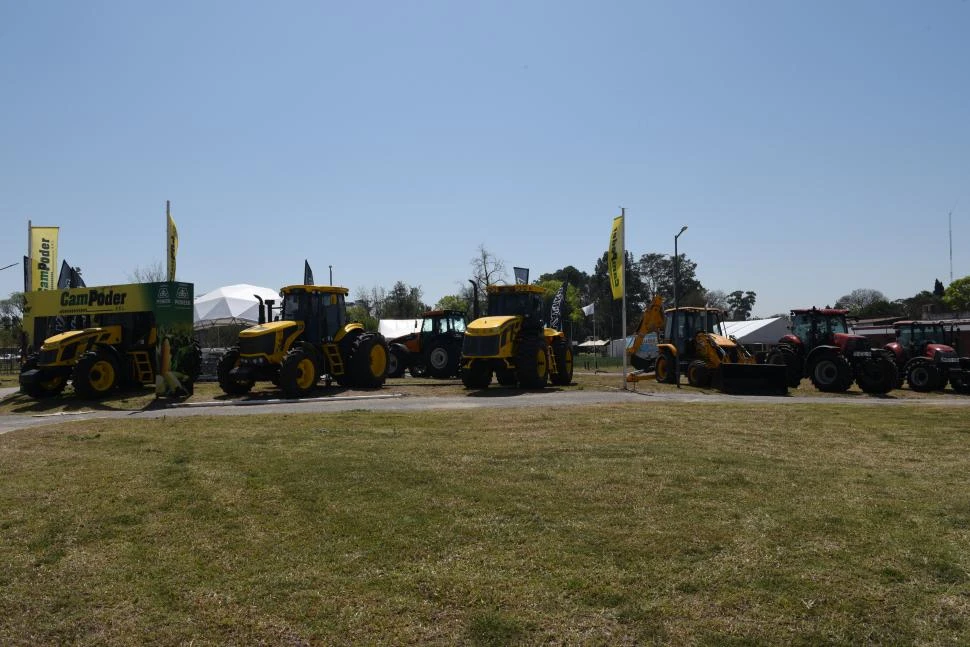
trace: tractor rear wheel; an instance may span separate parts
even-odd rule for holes
[[[486,360],[472,360],[468,366],[461,371],[461,377],[463,385],[469,389],[480,389],[487,388],[491,381],[492,373],[490,366]]]
[[[897,373],[894,362],[884,357],[878,356],[862,363],[858,368],[856,382],[865,393],[872,394],[884,394],[896,387]]]
[[[780,364],[786,366],[786,374],[787,386],[790,388],[797,388],[801,382],[802,376],[802,362],[796,353],[789,348],[781,347],[774,350],[766,357],[766,364]]]
[[[406,351],[402,350],[399,346],[395,345],[389,347],[388,363],[387,378],[397,378],[404,375],[407,363],[406,358]]]
[[[295,347],[290,350],[284,358],[280,369],[279,386],[287,397],[296,398],[304,397],[310,393],[317,383],[319,375],[319,368],[313,357],[305,348]]]
[[[73,373],[72,380],[75,392],[82,397],[88,399],[98,399],[103,397],[118,386],[119,380],[119,369],[117,361],[108,350],[95,350],[84,353],[76,365]]]
[[[823,392],[842,392],[847,391],[852,382],[852,372],[850,364],[843,356],[830,352],[826,352],[813,360],[809,368],[809,376],[816,389]]]
[[[571,383],[573,375],[573,355],[571,349],[565,340],[559,339],[553,343],[551,350],[555,359],[556,371],[550,375],[551,382],[556,385],[567,385]]]
[[[673,355],[669,350],[665,349],[660,352],[655,364],[655,374],[657,382],[664,383],[673,384],[676,378],[675,373],[675,364],[676,360]]]
[[[965,394],[970,394],[970,379],[969,377],[957,374],[955,375],[951,373],[949,380],[951,387],[956,393]]]
[[[350,357],[345,359],[345,366],[352,376],[354,385],[364,388],[378,388],[382,386],[386,379],[388,364],[388,349],[384,337],[375,333],[362,333],[355,339]]]
[[[458,372],[460,357],[460,350],[457,344],[445,339],[438,339],[431,342],[426,355],[427,361],[427,370],[431,377],[441,379],[447,378],[455,376]]]
[[[219,361],[217,367],[217,376],[220,387],[226,394],[233,395],[240,395],[248,393],[254,386],[254,380],[242,380],[234,378],[230,375],[230,371],[239,365],[240,352],[238,347],[231,347],[222,357]]]
[[[515,360],[517,381],[522,388],[529,389],[540,389],[546,386],[548,379],[548,349],[544,338],[536,337],[525,337],[521,341]]]
[[[690,386],[701,388],[706,388],[710,386],[712,381],[712,376],[710,367],[702,360],[693,360],[688,366],[688,382]]]
[[[907,379],[910,389],[919,392],[926,392],[936,390],[942,387],[942,377],[937,367],[928,360],[924,358],[914,358],[907,366]]]

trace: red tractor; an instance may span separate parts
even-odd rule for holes
[[[900,321],[893,324],[897,340],[888,344],[884,348],[890,352],[897,371],[897,385],[901,386],[904,379],[912,390],[922,392],[944,389],[948,381],[955,392],[970,394],[970,358],[961,358],[953,348],[945,343],[949,335],[943,323],[938,321]]]
[[[864,392],[872,394],[885,394],[897,386],[896,368],[886,350],[871,348],[865,336],[849,334],[846,319],[847,310],[814,308],[791,310],[791,334],[783,337],[776,348],[768,354],[767,364],[786,364],[788,384],[792,388],[797,387],[802,377],[807,376],[818,390],[825,392],[845,392],[855,381]]]
[[[388,377],[401,377],[408,368],[412,375],[418,377],[449,378],[459,376],[462,343],[466,322],[464,313],[456,310],[436,310],[422,313],[419,317],[419,322],[414,332],[388,340],[389,352]]]

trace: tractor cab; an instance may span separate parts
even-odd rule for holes
[[[896,339],[899,344],[914,351],[918,354],[924,345],[933,345],[946,344],[947,334],[941,322],[916,321],[901,321],[894,324]]]
[[[488,287],[488,316],[519,316],[523,318],[523,327],[528,328],[542,328],[544,324],[543,318],[545,290],[540,286],[517,284],[515,285],[494,285]]]
[[[848,328],[846,317],[847,311],[834,309],[813,309],[807,310],[793,310],[791,328],[792,334],[808,347],[813,348],[820,345],[832,345],[836,343],[836,335],[848,335]]]
[[[282,288],[283,301],[281,307],[280,319],[284,321],[302,322],[305,326],[304,338],[314,344],[332,340],[341,331],[347,322],[345,297],[348,293],[347,288],[328,286],[300,285]]]

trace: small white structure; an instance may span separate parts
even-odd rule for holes
[[[247,284],[237,284],[218,288],[196,298],[194,302],[194,325],[196,329],[215,326],[237,324],[248,325],[257,324],[259,315],[259,302],[256,295],[264,300],[273,300],[278,307],[281,297],[276,291],[268,288]]]
[[[379,332],[388,340],[389,340],[418,331],[419,319],[383,319],[379,321]]]
[[[773,318],[749,320],[745,321],[725,321],[725,327],[728,335],[735,337],[741,344],[777,344],[779,340],[789,332],[788,327],[789,323],[787,317],[777,317]]]

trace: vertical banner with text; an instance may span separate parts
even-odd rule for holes
[[[619,216],[614,219],[612,227],[608,251],[608,271],[613,300],[622,299],[624,291],[624,269],[625,261],[624,238],[624,216]]]
[[[167,262],[167,281],[171,282],[175,281],[176,271],[176,259],[179,241],[177,229],[170,213],[170,202],[166,200],[167,236],[166,250]]]
[[[31,268],[29,289],[33,291],[55,289],[57,277],[57,255],[59,227],[37,227],[29,225],[29,255]]]

